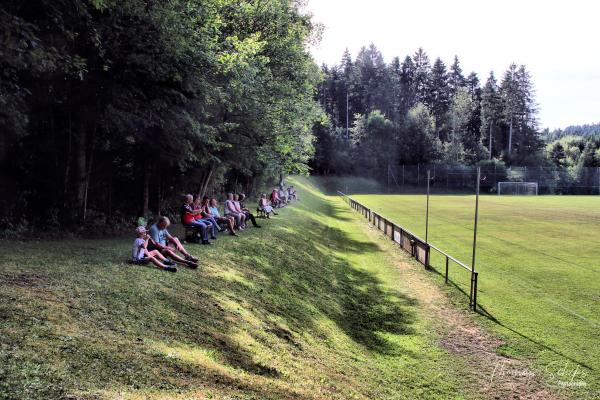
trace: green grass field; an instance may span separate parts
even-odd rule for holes
[[[539,371],[577,397],[600,398],[600,196],[560,196],[514,197],[487,195],[481,196],[477,258],[477,268],[479,272],[479,301],[485,317],[480,318],[484,324],[509,339],[507,344],[498,350],[506,355],[534,359]],[[474,196],[432,195],[430,203],[429,241],[470,266],[473,234]],[[403,227],[424,238],[426,197],[422,195],[401,195],[357,194],[352,197]],[[469,273],[451,264],[450,277],[459,290],[453,289],[457,303],[465,305],[468,299],[459,291],[469,292]],[[354,184],[354,190],[360,191],[356,180],[326,181],[329,188],[344,188]],[[432,262],[437,271],[443,273],[445,260],[432,252]],[[373,191],[373,184],[361,185],[365,192]]]
[[[75,239],[33,242],[3,242],[0,247],[0,399],[146,399],[151,398],[306,399],[455,399],[479,397],[469,381],[462,378],[466,370],[462,360],[438,346],[438,329],[424,311],[411,288],[380,246],[365,236],[360,218],[338,198],[327,198],[305,179],[296,179],[302,201],[282,210],[280,217],[263,222],[264,228],[246,230],[240,238],[221,237],[212,248],[189,244],[191,251],[201,258],[202,268],[170,274],[149,267],[129,266],[121,262],[129,255],[132,236],[93,240]]]

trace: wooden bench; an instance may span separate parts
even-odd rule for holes
[[[185,237],[185,242],[192,243],[197,242],[196,233],[199,231],[196,227],[188,225],[184,225]]]

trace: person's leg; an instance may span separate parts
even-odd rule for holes
[[[219,227],[217,221],[212,217],[208,218],[203,219],[203,220],[207,225],[207,227],[211,234],[211,239],[216,239],[216,233],[219,229]]]
[[[233,218],[228,218],[227,221],[228,227],[231,235],[236,235],[235,231],[235,227],[234,220]]]
[[[157,260],[165,261],[168,259],[157,250],[152,250],[152,251],[147,252],[148,256],[153,257],[159,259]]]
[[[162,251],[162,255],[168,258],[177,263],[184,265],[188,265],[188,261],[187,261],[182,257],[177,254],[176,254],[174,250],[170,248],[169,248]]]
[[[230,214],[234,217],[236,224],[236,226],[239,228],[237,229],[243,230],[243,228],[241,216],[239,213],[234,213],[236,214]]]
[[[248,212],[246,213],[246,217],[250,219],[254,227],[260,227],[257,223],[255,217],[252,213]]]
[[[219,220],[218,222],[217,219],[211,216],[209,219],[212,223],[217,232],[221,232],[222,230],[219,224]]]
[[[208,223],[204,220],[195,220],[195,221],[191,223],[200,230],[201,236],[203,241],[207,241],[208,239],[208,227],[209,223]]]
[[[157,266],[160,269],[165,269],[168,267],[162,263],[155,257],[149,254],[147,255],[149,256],[145,257],[144,262],[150,262]]]
[[[172,237],[171,242],[175,247],[179,253],[183,254],[186,259],[187,260],[188,260],[193,257],[186,251],[186,250],[177,237]]]

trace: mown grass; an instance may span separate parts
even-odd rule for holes
[[[479,300],[483,323],[508,339],[508,343],[497,350],[503,354],[514,357],[533,358],[538,368],[559,391],[574,398],[600,398],[600,258],[600,243],[598,234],[600,225],[600,196],[557,196],[517,197],[488,195],[481,197],[477,257],[477,268],[479,272]],[[473,235],[474,196],[433,195],[430,200],[429,241],[470,266]],[[359,194],[352,197],[416,234],[425,237],[425,215],[426,199],[424,195],[395,195]],[[451,264],[450,273],[456,300],[464,305],[467,300],[459,291],[469,293],[469,273]],[[432,252],[432,262],[437,271],[444,273],[445,259]],[[348,179],[337,182],[330,179],[325,182],[330,188],[347,186]],[[369,186],[367,193],[373,193],[373,188]]]
[[[187,245],[201,260],[202,268],[170,274],[149,267],[129,266],[122,262],[129,254],[132,237],[97,240],[74,240],[27,242],[2,242],[0,251],[0,399],[101,398],[230,398],[253,399],[288,398],[349,398],[440,399],[473,397],[461,379],[462,363],[435,345],[436,337],[417,300],[408,294],[399,271],[386,261],[377,245],[363,238],[357,216],[337,198],[325,198],[306,179],[294,179],[302,200],[281,211],[279,218],[263,222],[263,229],[250,229],[238,238],[221,237],[213,247]]]

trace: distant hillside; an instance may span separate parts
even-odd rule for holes
[[[548,133],[547,137],[546,137],[548,141],[553,141],[561,138],[565,136],[583,136],[585,137],[600,136],[600,123],[596,123],[594,124],[574,125],[566,127],[565,129],[557,129],[552,131]]]

